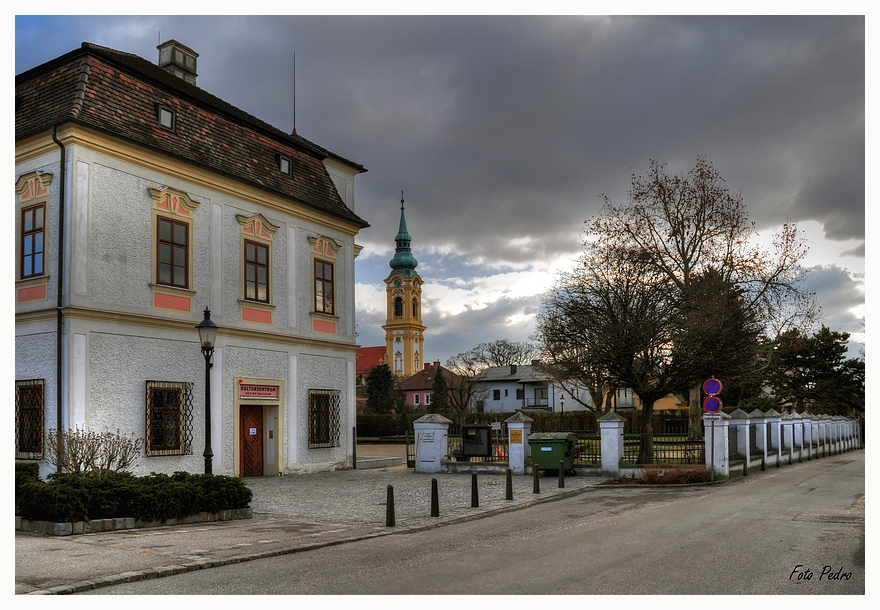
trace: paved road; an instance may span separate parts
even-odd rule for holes
[[[408,534],[362,540],[345,545],[91,591],[87,594],[469,594],[865,594],[864,451],[858,451],[754,474],[717,487],[627,489],[592,487],[573,497],[491,517]],[[796,577],[811,571],[812,578]],[[829,571],[840,579],[828,579]]]

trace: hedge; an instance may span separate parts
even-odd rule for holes
[[[72,522],[96,519],[130,517],[146,521],[185,517],[192,514],[247,507],[252,498],[252,492],[241,479],[219,475],[210,475],[176,472],[172,475],[159,474],[137,477],[129,473],[115,473],[100,477],[78,474],[50,475],[47,482],[20,476],[16,468],[16,515],[26,519],[60,522]]]

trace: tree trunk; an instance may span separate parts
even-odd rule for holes
[[[689,397],[689,425],[688,436],[689,440],[703,440],[703,433],[701,424],[702,414],[702,408],[700,399],[701,395],[701,386],[690,388]]]
[[[643,402],[641,414],[641,435],[640,440],[638,464],[653,464],[653,429],[652,422],[653,408],[654,400]]]

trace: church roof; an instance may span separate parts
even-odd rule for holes
[[[392,270],[391,275],[398,274],[408,278],[415,277],[416,274],[415,269],[419,263],[411,253],[411,237],[407,230],[404,207],[404,201],[402,196],[400,219],[398,234],[395,238],[396,243],[395,254],[393,258],[389,263]]]

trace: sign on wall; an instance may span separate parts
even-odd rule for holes
[[[278,400],[278,386],[255,385],[245,384],[240,384],[240,398],[264,398]]]

